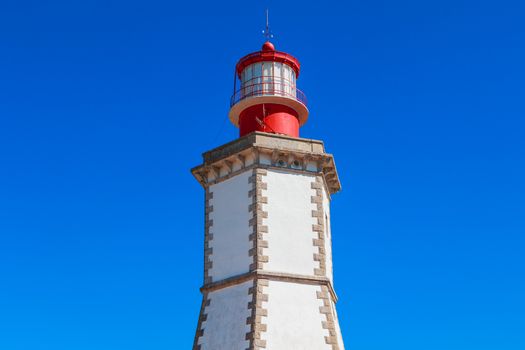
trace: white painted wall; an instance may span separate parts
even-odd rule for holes
[[[316,209],[316,205],[311,202],[311,196],[315,196],[315,191],[311,187],[311,183],[316,180],[314,175],[306,175],[273,170],[268,170],[267,174],[262,180],[267,183],[267,189],[262,192],[268,199],[268,203],[263,205],[263,209],[268,212],[268,218],[263,220],[263,224],[268,226],[268,232],[265,236],[269,246],[262,251],[269,257],[269,262],[264,265],[264,269],[269,271],[308,275],[313,275],[314,269],[319,267],[319,263],[313,260],[314,253],[318,252],[312,240],[318,236],[312,231],[312,225],[317,222],[312,216],[312,210]]]
[[[319,309],[323,304],[322,300],[317,299],[316,291],[321,291],[321,286],[290,283],[284,282],[270,281],[269,286],[264,288],[264,292],[269,295],[268,302],[263,302],[263,307],[268,310],[267,317],[263,317],[263,323],[267,323],[267,331],[262,333],[261,338],[267,341],[267,349],[276,350],[331,350],[331,346],[325,343],[325,336],[329,335],[328,330],[322,328],[322,322],[326,320],[325,316],[320,313]]]
[[[253,284],[253,280],[248,282],[209,293],[210,305],[205,308],[207,319],[203,322],[202,327],[204,331],[203,336],[199,338],[198,344],[202,345],[202,350],[244,350],[248,348],[249,342],[245,340],[246,335],[250,330],[250,326],[246,324],[247,317],[251,316],[251,312],[248,308],[248,303],[252,300],[252,296],[248,293],[250,288]]]
[[[248,194],[253,185],[248,182],[252,172],[247,171],[220,183],[210,186],[210,190],[213,194],[213,198],[209,201],[214,210],[210,213],[210,219],[214,221],[209,231],[214,235],[209,245],[212,249],[211,259],[212,263],[212,267],[209,272],[214,282],[225,278],[244,273],[249,271],[249,266],[252,262],[253,258],[249,256],[249,249],[254,245],[249,240],[250,229],[249,224],[249,220],[252,215],[249,211],[249,207],[251,200]]]

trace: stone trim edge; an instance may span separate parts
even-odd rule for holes
[[[213,207],[211,204],[211,199],[213,199],[213,192],[211,192],[209,186],[206,186],[205,191],[205,221],[204,226],[205,226],[204,249],[204,283],[212,283],[212,277],[210,271],[213,265],[211,258],[212,252],[213,254],[213,249],[210,245],[213,235],[210,230],[213,225],[213,221],[210,217],[210,215],[213,211]]]
[[[325,229],[323,202],[323,181],[321,176],[316,176],[315,181],[311,183],[311,189],[315,190],[316,195],[311,197],[311,203],[315,205],[316,209],[312,211],[312,217],[317,221],[312,226],[312,230],[317,233],[317,237],[313,239],[313,245],[318,248],[318,252],[313,254],[314,261],[319,262],[319,268],[314,268],[314,275],[326,277],[326,259],[325,236]]]
[[[253,261],[249,268],[250,271],[253,271],[264,268],[264,263],[269,262],[269,257],[265,255],[263,249],[268,247],[268,241],[263,238],[268,232],[268,226],[263,225],[263,219],[268,218],[268,213],[263,210],[263,204],[268,203],[268,198],[264,196],[262,191],[267,189],[267,185],[263,180],[263,176],[267,176],[267,170],[259,168],[254,168],[252,176],[251,175],[248,182],[254,184],[248,194],[252,201],[248,209],[252,213],[252,217],[249,222],[249,227],[251,227],[252,231],[249,236],[249,240],[253,243],[252,247],[249,252],[249,256],[253,257]]]
[[[248,226],[252,229],[248,239],[252,242],[252,247],[249,252],[249,256],[253,257],[253,261],[249,268],[250,272],[265,268],[263,265],[269,261],[269,257],[264,254],[264,248],[268,248],[268,241],[263,238],[268,232],[268,228],[262,221],[268,217],[268,212],[263,210],[263,204],[268,203],[268,198],[263,195],[263,190],[267,190],[267,184],[263,181],[263,177],[267,175],[267,170],[258,167],[253,169],[253,174],[248,178],[253,187],[249,192],[249,196],[252,200],[248,208],[252,215]],[[261,334],[267,330],[267,325],[262,323],[262,317],[267,315],[267,310],[262,307],[262,301],[268,301],[268,295],[263,293],[263,288],[268,285],[268,280],[264,279],[254,278],[253,285],[249,290],[252,299],[248,304],[248,309],[251,310],[251,315],[246,319],[246,324],[250,326],[250,331],[246,333],[245,339],[249,341],[249,346],[247,350],[266,349],[266,341],[261,339]]]
[[[330,294],[328,288],[325,286],[321,286],[321,291],[317,293],[317,298],[323,302],[323,306],[320,306],[319,309],[320,313],[326,317],[326,321],[322,321],[322,328],[328,330],[329,335],[325,337],[325,343],[331,345],[332,350],[340,350],[340,347],[338,343],[337,332],[335,323],[335,319],[332,306],[330,299]]]
[[[192,350],[201,350],[201,345],[198,344],[199,338],[203,336],[204,332],[204,328],[202,327],[203,323],[207,320],[207,315],[205,309],[205,308],[210,305],[211,299],[208,298],[208,294],[206,291],[203,295],[197,328],[194,339]]]
[[[252,301],[248,303],[248,309],[251,310],[251,315],[246,319],[246,324],[250,326],[250,332],[247,333],[245,339],[249,341],[249,347],[245,350],[257,350],[266,348],[266,340],[261,339],[261,334],[267,331],[267,325],[263,322],[262,318],[268,316],[268,310],[263,307],[262,303],[267,302],[269,298],[268,294],[264,294],[264,287],[268,287],[269,283],[269,279],[263,279],[255,278],[253,285],[249,290],[249,292],[252,296]]]

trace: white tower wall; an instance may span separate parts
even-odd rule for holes
[[[248,194],[252,186],[249,181],[252,172],[248,171],[209,187],[210,198],[208,207],[210,211],[209,215],[210,223],[209,233],[212,237],[209,241],[209,248],[213,251],[210,255],[211,266],[207,272],[212,281],[216,281],[248,272],[253,259],[247,254],[252,245],[249,239],[249,222],[251,215],[249,211],[250,199]]]
[[[252,280],[241,284],[209,293],[205,299],[205,303],[209,303],[204,308],[205,319],[202,323],[203,334],[198,340],[198,346],[204,349],[232,349],[247,349],[249,346],[249,342],[246,338],[246,334],[250,333],[250,326],[246,321],[251,313],[247,306],[252,298],[249,294],[248,290],[253,284]]]
[[[323,301],[317,298],[317,293],[321,292],[321,286],[272,281],[270,281],[269,286],[265,288],[265,293],[269,294],[269,299],[267,303],[262,303],[268,312],[268,317],[262,320],[267,324],[267,331],[262,334],[262,339],[266,340],[266,349],[309,350],[331,350],[332,346],[326,343],[325,338],[329,336],[329,331],[321,327],[322,323],[326,321],[324,315],[318,311],[323,305]]]
[[[268,226],[268,233],[265,238],[268,242],[268,248],[263,249],[263,254],[269,257],[268,262],[264,265],[264,269],[270,271],[295,274],[310,275],[314,274],[314,269],[319,268],[319,263],[313,260],[314,253],[318,253],[318,248],[313,245],[313,240],[317,235],[311,228],[318,221],[312,216],[312,212],[316,207],[310,198],[316,194],[311,185],[315,180],[315,175],[296,173],[291,173],[284,171],[268,170],[267,175],[262,177],[267,186],[267,190],[263,190],[263,195],[268,198],[268,203],[263,205],[263,210],[267,212],[268,218],[263,220],[264,224]]]

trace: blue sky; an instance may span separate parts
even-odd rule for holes
[[[263,42],[264,8],[269,5],[276,47],[298,56],[304,68],[298,84],[309,98],[311,117],[301,136],[324,140],[328,151],[335,155],[344,191],[333,197],[334,262],[339,315],[347,348],[357,350],[401,349],[406,350],[525,349],[524,253],[525,237],[525,105],[525,3],[521,1],[381,1],[377,0],[280,2],[274,1],[104,1],[2,1],[0,8],[0,350],[82,350],[189,349],[193,339],[201,297],[203,229],[203,192],[188,170],[201,162],[201,153],[235,138],[238,131],[226,120],[234,65],[240,56],[258,49]]]

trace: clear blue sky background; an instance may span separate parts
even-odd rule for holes
[[[523,1],[408,0],[298,1],[5,1],[0,3],[0,350],[86,350],[191,349],[201,298],[203,231],[203,192],[188,170],[200,162],[202,152],[236,138],[237,130],[226,120],[236,59],[261,47],[265,7],[269,3],[276,46],[297,56],[304,66],[299,84],[309,97],[311,116],[301,135],[324,140],[328,150],[335,155],[344,190],[333,198],[334,258],[340,320],[348,349],[358,350],[400,349],[404,350],[525,349],[525,281],[524,274],[525,160],[525,6]]]

